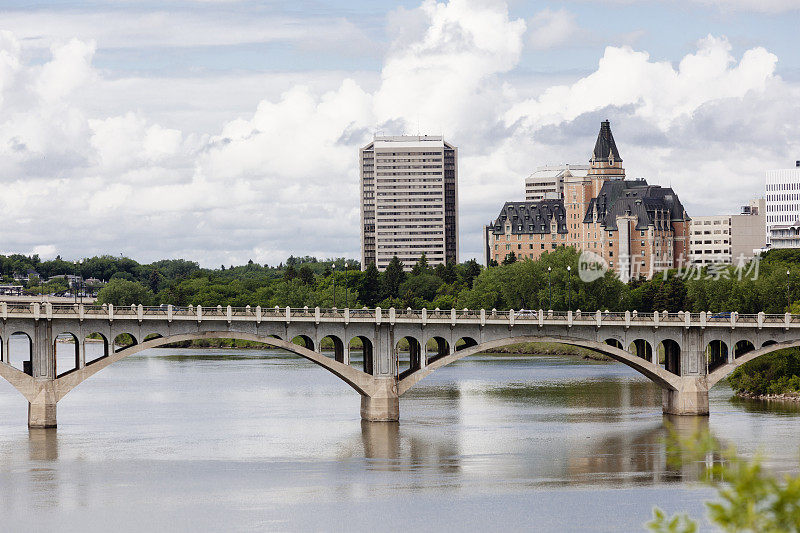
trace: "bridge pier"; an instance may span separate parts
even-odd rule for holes
[[[662,396],[662,409],[664,414],[675,415],[695,415],[705,416],[709,415],[709,395],[708,388],[705,377],[683,377],[681,380],[680,389],[676,390],[663,389]]]
[[[373,397],[362,395],[361,400],[361,407],[360,411],[362,420],[372,422],[395,422],[399,421],[399,399],[397,396],[391,397]]]
[[[57,423],[56,410],[57,402],[54,388],[52,382],[42,385],[33,401],[28,403],[28,428],[53,428],[57,427]]]
[[[362,420],[372,422],[395,422],[399,421],[399,397],[397,391],[397,380],[393,377],[387,377],[385,378],[375,378],[375,385],[373,395],[361,395],[361,407],[360,411]]]

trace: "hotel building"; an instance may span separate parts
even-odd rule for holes
[[[565,174],[563,178],[563,198],[537,201],[507,202],[496,219],[485,228],[485,254],[487,265],[493,261],[502,262],[512,251],[518,259],[537,259],[545,252],[563,245],[594,252],[625,280],[642,275],[649,277],[660,270],[676,267],[688,260],[689,250],[688,232],[690,220],[673,189],[648,184],[645,180],[627,180],[620,155],[607,120],[601,126],[586,175]]]

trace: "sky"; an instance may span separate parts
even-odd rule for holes
[[[277,264],[289,256],[359,257],[358,149],[378,134],[438,134],[459,148],[459,211],[461,260],[482,256],[482,227],[496,217],[505,201],[524,199],[524,179],[540,164],[587,163],[602,119],[609,119],[628,176],[675,189],[690,215],[735,213],[752,198],[763,195],[765,170],[793,167],[800,153],[800,0],[588,0],[556,3],[512,0],[386,1],[359,2],[210,0],[194,1],[0,2],[0,253],[37,253],[43,258],[122,254],[144,262],[165,258],[186,258],[210,266],[255,262]]]

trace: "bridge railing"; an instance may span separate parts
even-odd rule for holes
[[[392,315],[398,321],[475,321],[479,319],[491,322],[506,321],[525,324],[539,323],[540,313],[544,321],[559,324],[568,323],[584,325],[631,322],[640,325],[651,323],[678,325],[683,324],[715,326],[758,325],[783,326],[800,324],[800,314],[742,314],[726,312],[714,313],[667,312],[649,313],[599,311],[599,323],[597,311],[573,311],[571,321],[569,312],[563,311],[535,310],[523,309],[510,311],[470,309],[406,309],[382,309],[382,321],[388,321]],[[184,306],[118,306],[73,303],[65,304],[0,302],[0,313],[4,317],[12,316],[37,318],[54,316],[68,318],[134,318],[139,319],[165,317],[191,319],[242,319],[287,320],[287,307],[264,307],[259,309],[252,306],[240,307],[214,306],[202,307],[190,305]],[[336,320],[345,318],[345,310],[337,308],[321,308],[288,308],[289,319],[307,320],[328,319]],[[358,308],[347,310],[349,320],[377,320],[376,309]]]

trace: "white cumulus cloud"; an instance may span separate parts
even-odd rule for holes
[[[735,56],[725,37],[708,36],[676,63],[653,59],[648,52],[628,46],[607,46],[593,72],[556,84],[540,78],[535,85],[543,88],[531,96],[515,75],[528,41],[540,39],[534,46],[556,46],[575,21],[564,11],[546,11],[528,21],[512,17],[505,2],[489,0],[424,1],[416,9],[398,10],[389,17],[395,39],[373,79],[358,73],[281,73],[279,84],[245,74],[247,99],[259,101],[245,106],[238,100],[235,82],[194,78],[113,78],[91,64],[97,48],[91,39],[48,39],[49,55],[43,63],[30,57],[20,36],[0,32],[0,210],[14,223],[3,231],[3,249],[56,251],[65,257],[121,251],[143,260],[184,256],[212,266],[253,260],[276,263],[289,255],[356,256],[359,244],[358,150],[377,132],[442,134],[459,148],[459,189],[462,259],[482,254],[481,229],[508,199],[522,199],[524,177],[540,164],[587,161],[601,119],[609,118],[629,174],[674,187],[692,214],[732,211],[762,189],[763,169],[793,162],[800,147],[800,95],[797,87],[775,75],[777,56],[757,46]],[[214,122],[200,117],[213,108]],[[103,33],[97,42],[114,37]]]

